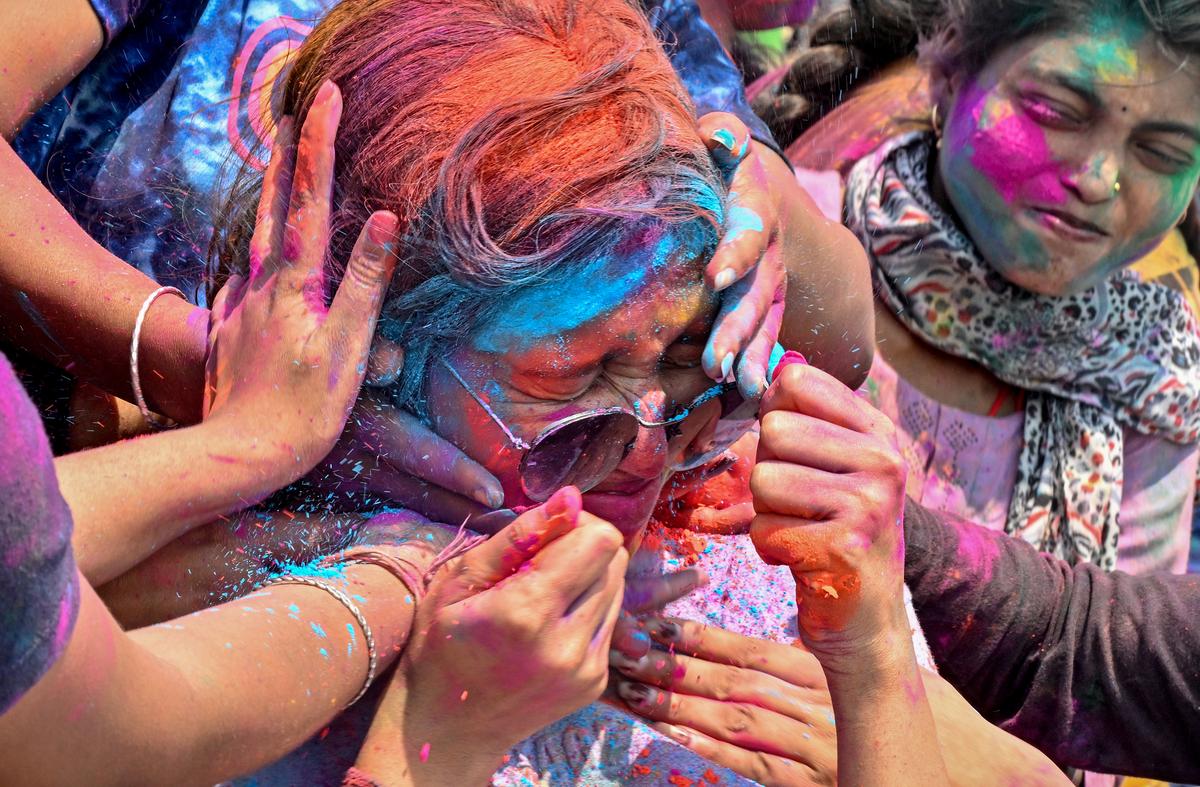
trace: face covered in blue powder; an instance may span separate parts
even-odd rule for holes
[[[706,233],[693,224],[669,227],[656,223],[636,231],[612,249],[561,277],[521,290],[450,359],[455,368],[517,436],[529,442],[554,421],[585,410],[616,406],[630,407],[648,421],[665,417],[713,385],[701,368],[701,356],[716,312],[717,298],[703,283],[702,271],[709,252]],[[664,429],[641,429],[633,449],[615,470],[595,488],[584,494],[584,509],[611,522],[634,540],[647,522],[670,471],[690,446],[710,439],[720,410],[715,399],[696,409],[669,440]],[[533,503],[523,494],[518,468],[524,452],[514,448],[499,427],[441,365],[431,365],[428,386],[429,410],[436,430],[494,473],[504,486],[508,507]]]

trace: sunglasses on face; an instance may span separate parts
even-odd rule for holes
[[[678,427],[696,408],[716,398],[722,405],[722,413],[713,442],[703,450],[689,453],[672,470],[681,471],[702,466],[721,454],[742,434],[753,425],[757,415],[757,402],[743,399],[734,382],[715,384],[666,420],[648,421],[628,407],[611,407],[590,409],[557,420],[542,429],[531,443],[516,435],[448,361],[443,358],[439,361],[504,433],[514,447],[524,452],[519,469],[523,489],[528,498],[543,503],[558,490],[571,484],[584,493],[595,487],[620,464],[633,448],[640,428],[665,428],[669,439],[680,434]]]

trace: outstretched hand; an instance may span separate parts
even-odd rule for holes
[[[836,729],[824,673],[816,658],[801,649],[679,619],[652,618],[648,627],[657,644],[669,650],[655,650],[636,660],[614,653],[610,661],[617,672],[616,694],[629,710],[645,719],[656,730],[711,761],[764,785],[826,785],[835,783],[837,772]]]
[[[275,484],[286,484],[309,471],[328,453],[343,428],[364,376],[371,340],[383,298],[395,265],[392,244],[397,223],[396,215],[382,210],[370,216],[361,232],[331,303],[327,305],[326,253],[329,243],[335,141],[341,110],[341,94],[332,82],[325,82],[311,108],[296,146],[290,117],[280,120],[277,141],[264,180],[251,247],[248,276],[232,276],[213,302],[206,374],[205,419],[233,423],[245,434],[288,455]]]

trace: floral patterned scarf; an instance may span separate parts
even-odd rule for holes
[[[977,362],[1001,380],[1025,390],[1024,439],[1005,531],[1070,562],[1090,561],[1109,571],[1115,566],[1123,477],[1123,427],[1183,444],[1195,443],[1200,433],[1200,347],[1195,320],[1180,294],[1165,286],[1141,281],[1130,271],[1119,272],[1089,291],[1065,297],[1040,295],[1010,284],[982,260],[973,244],[930,196],[928,171],[934,137],[921,133],[897,136],[854,166],[847,179],[846,222],[871,255],[878,294],[908,328],[942,351]]]

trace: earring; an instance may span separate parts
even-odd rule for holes
[[[930,124],[936,136],[941,137],[942,131],[940,124],[939,111],[939,106],[935,103],[932,107],[930,113]]]
[[[1113,189],[1114,193],[1119,193],[1121,188],[1119,178],[1118,179],[1114,181],[1114,185]]]

